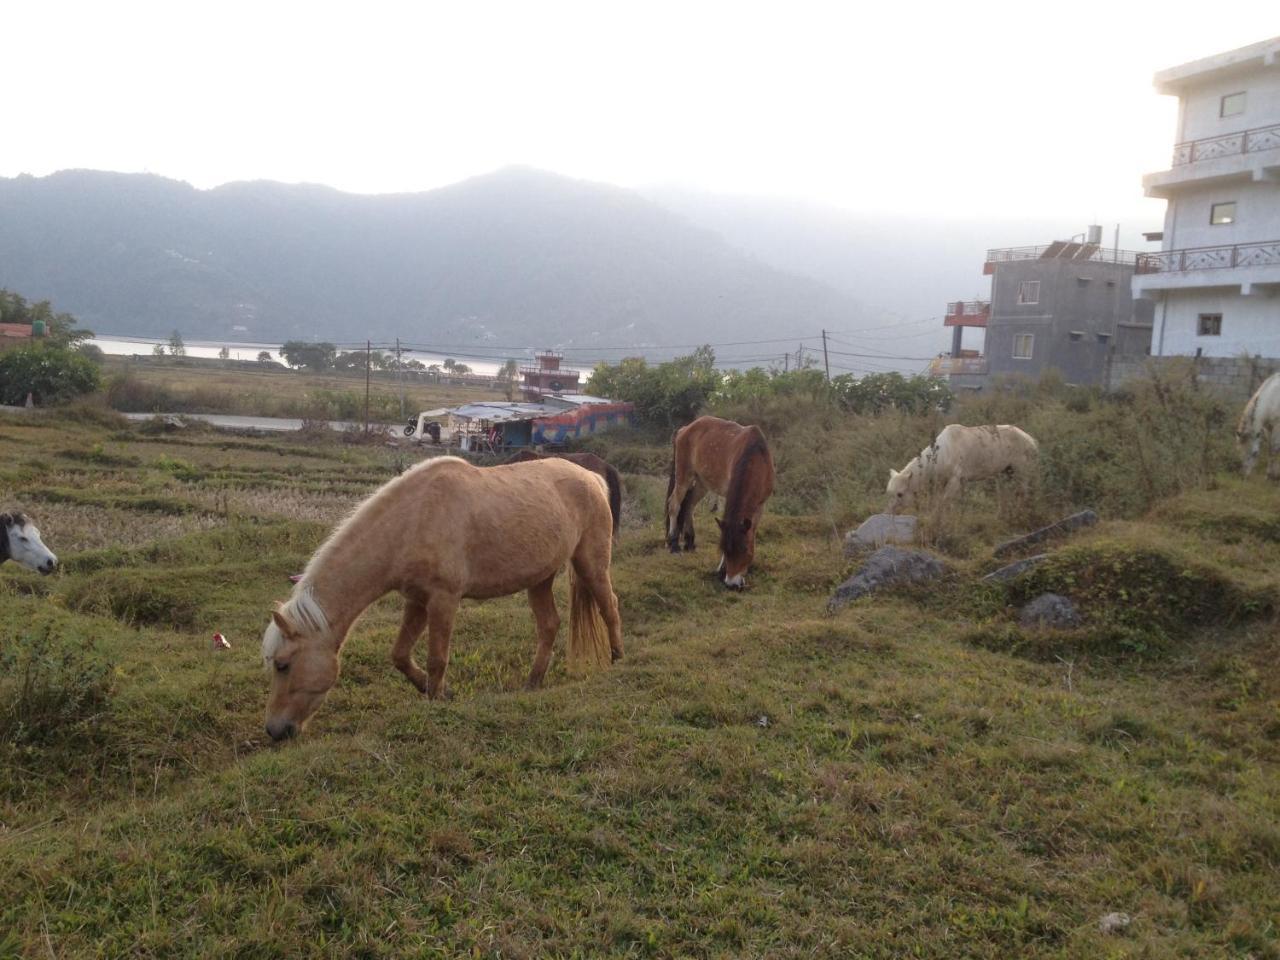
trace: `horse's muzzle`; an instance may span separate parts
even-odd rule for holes
[[[52,558],[38,567],[38,570],[41,574],[46,576],[52,574],[57,568],[57,563],[56,558]]]
[[[290,721],[279,721],[273,720],[266,723],[266,731],[273,741],[278,742],[292,738],[297,735],[298,730],[297,725]]]

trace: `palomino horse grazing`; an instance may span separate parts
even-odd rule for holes
[[[718,570],[726,587],[743,589],[745,573],[753,560],[756,534],[766,501],[774,490],[774,463],[766,441],[758,427],[704,415],[675,433],[666,507],[666,531],[670,551],[679,553],[682,534],[686,551],[695,547],[693,510],[710,489],[725,499],[723,518],[717,521],[721,531],[720,541],[721,559]]]
[[[1243,475],[1248,476],[1254,469],[1265,439],[1268,449],[1267,475],[1269,479],[1280,479],[1280,372],[1267,378],[1253,395],[1245,407],[1238,424],[1236,436],[1241,452]]]
[[[9,513],[0,513],[0,562],[10,559],[31,570],[47,576],[57,568],[57,557],[43,544],[39,529],[21,512]]]
[[[908,507],[923,492],[940,489],[944,501],[959,495],[965,483],[1004,475],[1020,477],[1025,491],[1029,487],[1038,461],[1038,443],[1018,427],[1009,425],[992,425],[969,427],[953,424],[944,428],[930,445],[899,472],[891,469],[886,491],[889,495],[888,512],[895,514]]]
[[[574,665],[604,665],[623,656],[621,625],[610,573],[612,541],[609,510],[604,481],[573,464],[554,459],[480,469],[452,456],[428,460],[387,483],[358,508],[313,555],[290,599],[275,611],[263,637],[262,654],[273,675],[265,728],[275,741],[298,733],[338,678],[340,649],[352,624],[369,605],[393,589],[407,600],[401,629],[392,651],[392,663],[429,698],[441,697],[455,614],[463,598],[485,599],[527,590],[539,641],[527,686],[538,687],[546,671],[560,620],[552,593],[553,580],[567,561],[571,562],[571,624],[568,655]],[[426,672],[419,668],[411,653],[425,626],[430,636]],[[607,644],[600,634],[598,615],[608,630]]]
[[[616,468],[598,456],[588,452],[547,455],[525,448],[513,455],[505,462],[513,463],[544,459],[554,456],[576,464],[604,478],[608,489],[608,495],[613,524],[612,528],[615,544],[619,539],[622,487],[620,475]]]

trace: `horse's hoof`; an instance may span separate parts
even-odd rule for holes
[[[623,659],[623,653],[618,650],[611,650],[611,662],[615,663]]]
[[[678,543],[668,543],[669,552],[673,554],[677,554],[681,552],[681,549]]]

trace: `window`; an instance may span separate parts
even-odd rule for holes
[[[1232,94],[1224,95],[1220,101],[1220,117],[1224,118],[1243,114],[1245,110],[1246,96],[1245,92],[1237,92]]]
[[[1082,340],[1084,335],[1084,331],[1069,331],[1069,339],[1074,342],[1078,342]]]
[[[1014,338],[1012,355],[1014,359],[1032,359],[1034,336],[1033,334],[1017,334]]]
[[[1197,332],[1199,336],[1221,336],[1222,314],[1198,314],[1198,328]]]
[[[1106,333],[1096,333],[1096,339],[1099,344],[1106,344],[1110,342],[1111,335]]]
[[[1040,286],[1040,281],[1021,281],[1019,285],[1018,298],[1017,300],[1018,304],[1035,304],[1039,303]]]
[[[1235,223],[1236,218],[1236,202],[1232,201],[1212,204],[1210,220],[1211,225],[1223,225]]]

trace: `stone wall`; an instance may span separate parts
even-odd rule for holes
[[[1263,381],[1274,373],[1280,372],[1280,358],[1241,357],[1128,357],[1113,356],[1110,361],[1106,389],[1116,389],[1128,381],[1146,375],[1151,372],[1188,364],[1194,367],[1198,380],[1233,400],[1245,402]]]

